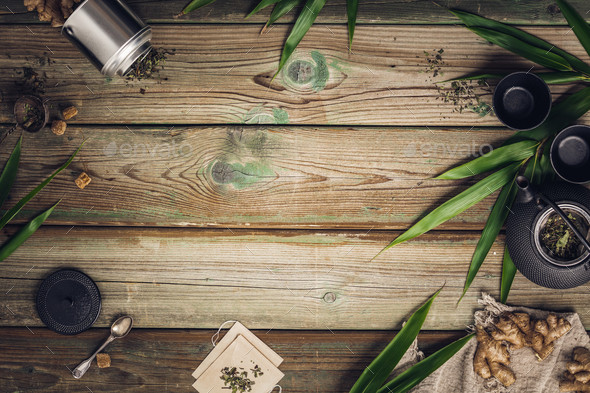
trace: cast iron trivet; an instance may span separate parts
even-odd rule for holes
[[[95,283],[86,275],[78,271],[65,269],[58,271],[49,276],[42,284],[37,294],[37,309],[40,317],[44,324],[55,332],[66,335],[73,335],[83,332],[93,325],[100,313],[101,307],[100,293]]]

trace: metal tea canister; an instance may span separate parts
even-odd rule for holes
[[[85,0],[72,14],[66,21],[61,31],[63,35],[83,53],[88,60],[105,76],[111,77],[117,75],[121,76],[125,75],[136,60],[148,54],[151,49],[151,40],[152,36],[151,27],[145,24],[129,7],[119,0]]]

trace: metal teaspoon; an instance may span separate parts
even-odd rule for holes
[[[107,345],[116,339],[125,337],[132,329],[133,321],[132,317],[128,316],[125,316],[118,319],[112,324],[111,329],[111,334],[98,350],[95,351],[94,354],[87,359],[83,361],[72,371],[72,375],[77,379],[81,378],[89,368],[92,362],[98,353],[102,351]]]

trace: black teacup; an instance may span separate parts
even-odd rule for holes
[[[548,86],[541,78],[534,74],[526,72],[515,72],[502,79],[495,88],[493,96],[493,106],[497,117],[503,124],[512,129],[520,131],[525,131],[533,129],[542,124],[550,113],[552,101],[551,93]]]
[[[569,182],[580,184],[590,182],[590,127],[585,125],[573,125],[562,130],[555,138],[550,149],[550,160],[554,170],[560,177]]]

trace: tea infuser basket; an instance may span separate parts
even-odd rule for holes
[[[25,131],[34,133],[39,131],[47,124],[49,117],[49,108],[47,102],[51,99],[46,97],[47,98],[42,99],[39,97],[31,95],[26,95],[19,98],[14,105],[14,112],[15,125],[6,132],[2,138],[0,138],[0,144],[19,127]],[[31,110],[34,110],[34,112],[38,117],[31,118]],[[30,120],[31,124],[27,125]]]
[[[584,284],[590,280],[590,252],[584,249],[578,257],[570,260],[562,259],[552,254],[541,242],[541,233],[548,219],[555,211],[549,206],[540,206],[535,199],[525,202],[516,202],[511,209],[506,226],[506,242],[509,254],[518,270],[531,281],[541,286],[556,289],[566,289],[576,287]],[[590,190],[582,186],[564,182],[551,182],[539,187],[539,192],[551,200],[566,213],[571,213],[585,222],[586,226],[590,226]],[[590,241],[590,230],[583,234]]]

